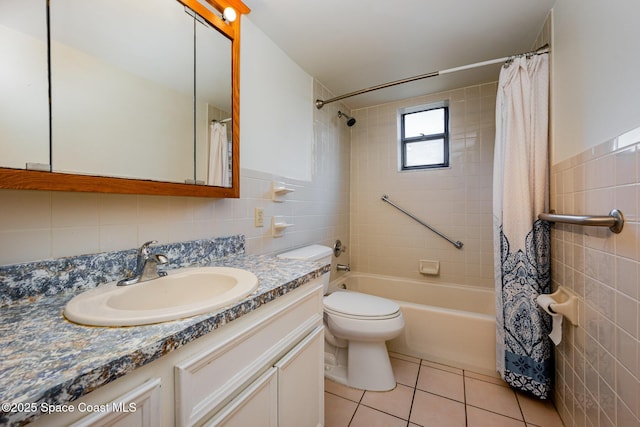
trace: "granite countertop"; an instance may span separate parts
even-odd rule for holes
[[[202,336],[329,271],[329,267],[318,263],[282,259],[263,255],[232,255],[215,260],[208,265],[242,268],[252,272],[259,278],[259,287],[255,292],[235,305],[206,314],[175,321],[143,326],[114,328],[81,326],[67,321],[62,314],[65,304],[80,291],[68,292],[40,298],[31,303],[0,308],[0,346],[2,353],[0,372],[0,402],[4,403],[0,416],[0,425],[18,423],[38,414],[7,411],[4,404],[63,404],[71,402],[97,388]]]

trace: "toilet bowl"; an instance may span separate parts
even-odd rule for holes
[[[394,302],[380,297],[349,291],[337,291],[327,295],[329,282],[329,272],[322,276],[325,296],[323,300],[324,306],[325,339],[325,377],[350,387],[374,391],[384,391],[393,389],[396,385],[385,342],[398,336],[404,328],[404,321],[398,305]],[[312,245],[278,255],[279,258],[331,262],[332,249],[319,245]]]
[[[375,391],[392,390],[396,385],[395,378],[391,367],[385,342],[398,336],[404,327],[404,320],[397,304],[387,299],[355,292],[337,291],[324,297],[324,317],[329,333],[347,343],[345,347],[328,342],[336,349],[329,348],[336,356],[336,364],[325,366],[326,376],[351,387]],[[340,361],[344,363],[346,355],[346,371],[342,372]],[[340,352],[344,352],[346,348],[346,354],[341,358]]]

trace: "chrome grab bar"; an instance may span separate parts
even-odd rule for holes
[[[571,215],[557,214],[553,212],[539,214],[538,219],[551,222],[557,222],[588,226],[604,226],[609,227],[612,232],[619,233],[622,231],[624,223],[624,217],[621,211],[614,209],[606,216],[580,215]]]
[[[391,201],[389,199],[387,195],[382,195],[381,200],[393,206],[414,220],[422,225],[449,242],[454,245],[458,249],[462,249],[463,243],[459,241],[455,241],[451,239],[442,233],[436,230],[432,227],[422,221],[407,211],[397,205]]]

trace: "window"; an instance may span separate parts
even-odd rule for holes
[[[442,102],[438,104],[416,107],[405,109],[399,111],[400,131],[400,170],[410,170],[449,167],[448,106]]]

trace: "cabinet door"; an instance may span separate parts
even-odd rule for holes
[[[261,317],[252,317],[255,321],[242,323],[240,328],[235,329],[236,333],[218,341],[208,349],[176,365],[175,378],[176,427],[186,427],[196,425],[204,418],[217,411],[232,397],[239,393],[244,384],[248,384],[267,368],[273,367],[273,362],[288,350],[296,345],[318,326],[322,324],[322,296],[320,288],[311,287],[279,309]],[[233,331],[234,327],[233,322],[229,326]]]
[[[202,425],[209,427],[219,426],[230,427],[277,427],[277,369],[272,367],[244,390],[211,419]]]
[[[324,346],[324,328],[319,326],[274,365],[278,370],[278,418],[280,427],[315,427],[324,425],[324,376],[323,368]]]
[[[71,424],[71,427],[92,427],[105,426],[128,427],[156,427],[162,425],[161,408],[161,380],[157,378],[147,382],[116,400],[112,402],[102,405],[87,405],[82,409],[93,414],[83,418],[75,423]],[[75,406],[80,407],[81,403]]]

